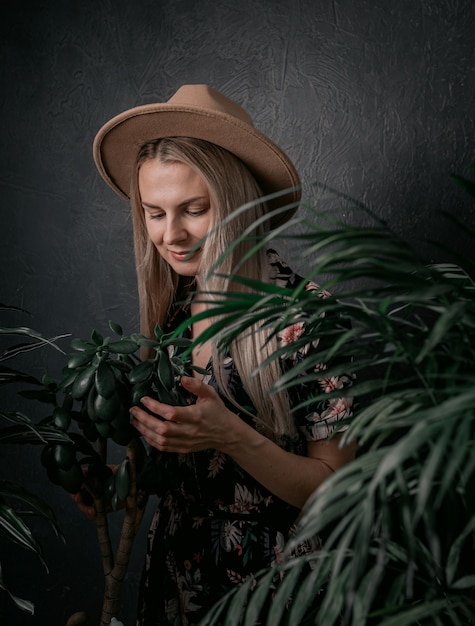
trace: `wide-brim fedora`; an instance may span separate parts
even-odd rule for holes
[[[137,155],[142,145],[153,140],[168,137],[190,137],[209,141],[227,150],[243,161],[255,177],[265,196],[288,190],[285,194],[268,201],[269,210],[273,212],[269,223],[273,229],[289,220],[296,211],[301,196],[299,176],[292,162],[283,150],[265,135],[254,127],[251,117],[242,107],[210,86],[199,84],[182,86],[167,102],[141,105],[122,112],[104,124],[95,137],[93,147],[94,160],[101,175],[117,194],[129,201],[132,177],[135,171]]]

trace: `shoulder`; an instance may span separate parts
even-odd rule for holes
[[[329,292],[323,289],[314,281],[306,279],[293,271],[291,267],[286,263],[274,249],[267,249],[267,258],[269,266],[269,277],[271,282],[281,287],[293,289],[305,282],[305,291],[316,291],[320,297],[326,297],[331,296]]]
[[[287,287],[292,285],[298,277],[293,271],[274,249],[267,249],[267,258],[269,269],[269,275],[270,281],[280,286]]]

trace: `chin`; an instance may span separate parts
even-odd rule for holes
[[[176,274],[180,276],[187,277],[195,277],[198,272],[199,268],[194,265],[189,267],[183,267],[183,265],[180,265],[172,264],[172,267]]]

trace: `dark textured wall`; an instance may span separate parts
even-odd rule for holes
[[[429,260],[442,260],[429,241],[438,237],[470,255],[470,244],[437,215],[443,208],[474,226],[474,210],[463,193],[447,179],[452,170],[464,174],[475,159],[474,107],[475,95],[475,6],[472,0],[297,0],[220,0],[47,0],[11,3],[1,23],[0,178],[2,202],[0,260],[2,283],[1,301],[31,310],[31,320],[6,315],[1,323],[27,323],[50,335],[69,331],[75,336],[88,334],[94,326],[103,331],[109,318],[122,323],[128,333],[136,330],[136,296],[128,209],[99,178],[92,163],[91,146],[95,131],[111,116],[131,106],[169,97],[184,82],[207,82],[239,101],[249,110],[257,126],[290,152],[305,182],[306,197],[312,201],[312,182],[322,182],[366,202],[405,239],[413,241]],[[2,475],[17,479],[47,499],[55,509],[68,540],[65,546],[55,541],[44,523],[33,520],[52,568],[49,576],[23,551],[0,543],[7,581],[14,590],[36,600],[38,614],[32,619],[13,612],[0,600],[6,624],[62,625],[70,612],[85,607],[96,624],[101,594],[101,577],[93,526],[81,518],[64,492],[47,485],[35,449],[2,451]],[[142,531],[126,583],[124,617],[131,626],[145,539]],[[57,368],[59,361],[51,351],[25,360],[35,374]],[[32,410],[7,397],[7,407],[20,406],[32,414]]]

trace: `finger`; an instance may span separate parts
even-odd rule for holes
[[[80,512],[81,512],[86,516],[88,520],[93,521],[96,517],[96,511],[94,506],[85,504],[83,498],[83,493],[79,492],[75,494],[70,494],[71,498],[75,503]]]
[[[133,407],[130,411],[132,418],[132,425],[145,437],[154,437],[158,436],[163,437],[171,437],[175,434],[175,430],[177,425],[175,419],[161,419],[151,415],[145,411],[137,407]]]
[[[147,443],[162,452],[178,452],[182,438],[174,436],[174,434],[170,432],[170,426],[174,426],[167,422],[161,423],[162,427],[157,427],[157,425],[148,425],[134,418],[133,419],[132,423]],[[156,423],[158,420],[154,419]]]
[[[132,417],[132,425],[143,434],[144,432],[156,430],[161,422],[161,420],[156,417],[151,415],[142,409],[135,407],[130,408],[130,413]]]
[[[148,410],[138,414],[145,419],[145,416],[152,419],[161,418],[170,421],[177,421],[177,407],[162,403],[155,399],[148,396],[146,396],[140,399],[141,404]],[[133,407],[133,414],[135,414],[137,408],[140,412],[140,407]],[[151,412],[153,415],[149,416]]]
[[[193,377],[183,376],[181,378],[181,383],[184,388],[192,393],[198,397],[203,399],[210,398],[215,398],[217,394],[214,388],[207,384]]]
[[[196,428],[191,425],[193,421],[193,416],[186,414],[186,409],[192,407],[176,407],[176,412],[174,407],[164,405],[166,408],[171,410],[167,418],[174,418],[178,417],[180,419],[167,419],[163,420],[155,418],[145,411],[134,406],[130,411],[132,418],[132,424],[137,430],[148,444],[156,448],[162,452],[169,452],[186,453],[191,451],[196,433]],[[174,414],[178,411],[179,415]]]

